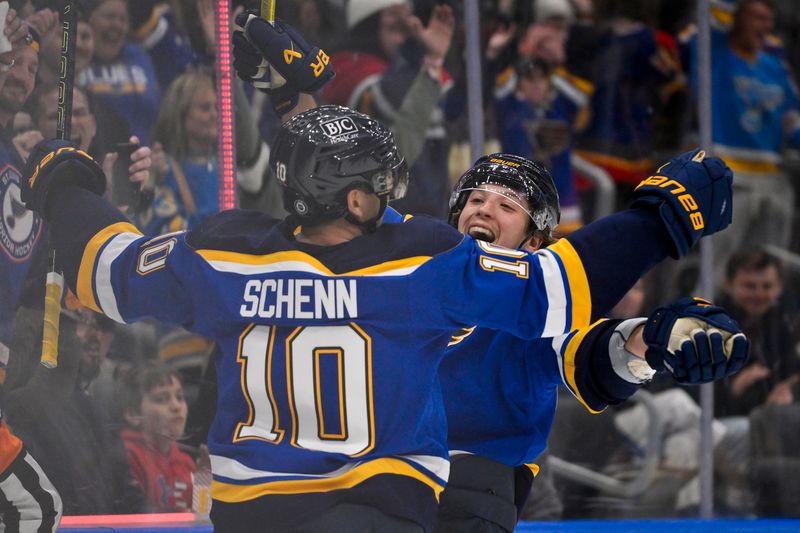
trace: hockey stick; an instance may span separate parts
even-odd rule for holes
[[[62,29],[62,36],[58,90],[57,127],[57,138],[66,140],[70,139],[74,76],[75,35],[77,22],[76,12],[73,0],[67,0],[64,5],[61,15]],[[58,347],[61,301],[64,283],[62,274],[56,269],[55,250],[50,253],[51,269],[47,275],[46,282],[41,364],[49,368],[55,368],[58,363]]]
[[[260,16],[265,19],[270,23],[274,23],[275,15],[275,8],[276,0],[261,0],[260,5]]]
[[[274,27],[276,7],[276,0],[261,0],[260,7],[260,17],[268,21]],[[278,87],[287,81],[270,65],[270,83],[271,87]]]

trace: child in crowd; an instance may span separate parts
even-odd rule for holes
[[[176,441],[183,435],[187,419],[188,408],[183,393],[182,383],[177,372],[159,364],[150,363],[131,372],[124,380],[126,398],[124,416],[128,427],[120,432],[127,450],[132,476],[143,488],[153,512],[171,512],[192,511],[192,475],[197,466],[189,455],[180,450]]]
[[[539,161],[549,169],[558,191],[561,210],[559,233],[566,234],[582,225],[582,217],[576,194],[571,163],[573,129],[578,126],[581,109],[574,100],[560,93],[554,82],[552,67],[542,59],[525,58],[519,61],[515,67],[517,82],[515,91],[495,100],[495,106],[499,137],[503,151]]]

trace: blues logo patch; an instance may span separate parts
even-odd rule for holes
[[[23,261],[29,258],[41,232],[42,222],[39,216],[26,209],[21,199],[21,190],[19,184],[21,177],[18,171],[14,167],[6,165],[0,172],[0,248],[14,261]]]

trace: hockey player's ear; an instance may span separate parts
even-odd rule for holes
[[[531,252],[535,252],[541,248],[544,241],[544,237],[538,233],[534,233],[530,238],[523,242],[520,248]]]
[[[379,214],[380,208],[380,199],[373,193],[365,191],[359,188],[354,188],[348,192],[347,197],[348,210],[353,217],[361,222],[366,222],[373,219]]]

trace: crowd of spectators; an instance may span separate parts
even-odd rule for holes
[[[597,191],[576,169],[576,159],[598,168],[615,183],[617,206],[624,206],[637,182],[656,171],[653,162],[697,143],[697,79],[708,74],[713,81],[713,150],[736,171],[734,224],[716,238],[718,301],[729,309],[753,342],[751,363],[737,375],[716,385],[715,438],[733,441],[741,469],[717,468],[718,477],[732,488],[721,503],[729,515],[761,513],[797,514],[797,491],[776,491],[798,459],[800,429],[771,433],[770,420],[800,420],[792,411],[780,419],[771,409],[797,410],[800,399],[796,259],[784,265],[771,251],[791,259],[800,250],[795,212],[800,142],[800,103],[796,89],[800,24],[789,0],[712,0],[712,72],[699,72],[693,0],[503,0],[481,3],[482,71],[487,154],[495,148],[541,161],[554,175],[562,206],[562,235],[595,218]],[[18,182],[22,164],[36,141],[56,135],[61,0],[10,0],[31,27],[32,42],[14,50],[6,84],[0,90],[0,207],[0,361],[6,366],[4,415],[50,476],[63,498],[66,515],[192,510],[192,480],[207,477],[208,466],[202,445],[213,347],[207,340],[151,322],[127,326],[116,324],[68,298],[61,319],[61,363],[55,371],[38,366],[47,236],[40,218],[21,208]],[[112,199],[148,235],[192,228],[219,210],[214,11],[212,0],[79,0],[71,138],[105,165]],[[409,192],[396,209],[443,218],[452,182],[471,162],[459,156],[466,142],[466,81],[462,3],[427,0],[285,0],[277,14],[330,54],[337,76],[317,98],[358,109],[390,125],[412,173]],[[285,211],[267,165],[270,143],[280,122],[264,95],[234,79],[238,203],[282,218]],[[664,440],[662,471],[686,470],[671,494],[668,515],[690,514],[699,501],[690,486],[698,466],[687,459],[687,439],[696,445],[697,391],[653,385],[668,410],[686,413]],[[645,441],[646,413],[636,407],[615,414],[617,431],[634,449]],[[677,292],[651,280],[621,315],[645,313]],[[146,156],[128,156],[138,146],[150,146],[148,177],[141,192],[125,191],[128,167]],[[788,463],[766,462],[764,440],[777,439]],[[560,506],[546,518],[577,515]],[[123,180],[112,177],[115,161],[123,165]],[[232,9],[256,6],[233,0]]]

